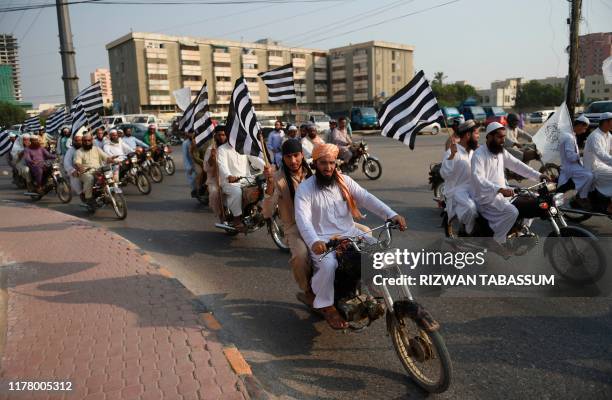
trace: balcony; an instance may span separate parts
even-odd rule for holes
[[[354,69],[353,72],[353,76],[367,76],[369,72],[368,69],[360,68],[362,69]]]
[[[280,66],[284,65],[283,57],[277,56],[269,56],[268,59],[268,63],[270,67],[273,67]]]
[[[200,89],[202,85],[202,81],[183,81],[183,86],[191,88],[193,90],[198,90]]]
[[[360,54],[358,55],[354,55],[353,58],[353,63],[367,63],[368,58],[367,54]]]
[[[189,50],[181,50],[181,54],[180,56],[181,60],[194,61],[200,61],[200,55],[199,51]]]
[[[215,76],[226,77],[231,77],[231,68],[227,67],[214,67],[213,71]]]
[[[167,53],[166,49],[165,49],[146,48],[145,51],[146,58],[156,58],[167,59]]]
[[[231,61],[231,54],[229,53],[227,53],[213,52],[213,62],[225,62],[230,63]]]
[[[314,76],[314,80],[319,81],[326,81],[327,79],[327,73],[325,72],[315,72]]]
[[[345,79],[346,77],[346,72],[343,70],[339,71],[332,71],[331,77],[332,75],[332,80],[339,79]]]
[[[153,105],[171,104],[171,99],[169,95],[165,96],[149,96],[149,103]]]
[[[314,57],[313,63],[315,68],[326,68],[327,66],[327,58],[323,57]]]
[[[336,58],[331,61],[331,64],[332,68],[335,67],[345,66],[345,59],[343,58]]]
[[[366,89],[369,87],[367,79],[363,81],[353,81],[353,88],[356,89]]]
[[[252,54],[243,54],[242,56],[242,60],[243,64],[256,64],[258,63],[258,59],[256,55]]]
[[[147,64],[147,72],[149,75],[152,74],[168,74],[168,68],[167,64],[149,64],[151,63]]]
[[[217,92],[222,91],[227,91],[231,92],[233,88],[233,84],[230,82],[217,82],[215,85],[215,89]]]
[[[256,78],[258,75],[258,69],[243,69],[242,71],[245,78],[247,77],[250,78]]]
[[[333,95],[332,97],[332,101],[335,102],[342,102],[346,101],[346,95]]]
[[[353,94],[353,100],[356,101],[367,101],[368,99],[368,94],[366,93],[357,93]]]
[[[306,66],[306,60],[302,58],[294,58],[292,59],[293,67],[300,67],[305,68]]]
[[[326,96],[315,96],[315,103],[326,103],[328,101],[328,97]]]
[[[300,71],[302,72],[295,72],[294,75],[294,79],[297,80],[305,80],[306,78],[306,72],[304,71]]]
[[[182,65],[181,67],[181,71],[182,75],[189,76],[201,76],[201,67],[199,66],[194,66]]]

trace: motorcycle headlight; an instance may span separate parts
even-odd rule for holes
[[[104,177],[107,179],[111,179],[113,176],[113,171],[111,170],[107,171],[104,172]]]
[[[565,197],[563,193],[558,193],[553,196],[555,205],[558,207],[563,205],[565,202]]]
[[[137,163],[137,158],[138,157],[134,156],[132,157],[131,158],[131,162],[133,163]]]
[[[147,151],[146,154],[147,157],[151,157],[151,152],[149,151]]]
[[[368,149],[368,145],[366,145],[363,147],[364,151],[367,151]]]

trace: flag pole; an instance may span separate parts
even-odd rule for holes
[[[220,223],[223,223],[224,211],[224,203],[223,198],[224,194],[222,188],[221,188],[219,171],[218,156],[219,155],[215,154],[216,179],[218,190],[219,208],[220,212],[218,215]],[[213,135],[213,141],[212,146],[213,146],[212,150],[217,150],[216,141]]]
[[[264,143],[262,130],[260,129],[258,133],[258,138],[262,147],[262,151],[264,154],[264,159],[265,167],[269,167],[270,166],[270,162],[268,153],[266,145]]]

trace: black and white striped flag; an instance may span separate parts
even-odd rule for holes
[[[87,116],[80,102],[75,103],[73,102],[71,109],[71,114],[72,126],[71,133],[73,137],[82,127],[86,125],[88,121]]]
[[[195,116],[196,116],[195,108],[199,103],[201,97],[206,93],[206,98],[208,98],[207,91],[207,83],[206,80],[198,93],[194,99],[184,111],[183,116],[179,122],[179,126],[178,129],[186,133],[193,128]]]
[[[269,103],[296,103],[296,96],[292,63],[286,65],[264,72],[258,74],[264,82],[268,89],[268,97]]]
[[[91,131],[94,131],[99,128],[104,128],[104,124],[99,114],[98,113],[94,113],[91,115],[87,115],[88,126]]]
[[[62,107],[58,109],[46,119],[45,126],[47,132],[51,134],[56,131],[61,127],[66,124],[67,116],[66,107]]]
[[[211,115],[209,109],[208,94],[206,82],[204,84],[204,91],[200,94],[197,105],[195,106],[193,114],[193,129],[195,132],[195,144],[202,147],[212,135],[214,131],[214,127],[212,123]]]
[[[414,149],[414,144],[418,131],[443,116],[432,90],[427,80],[425,78],[424,73],[421,69],[415,76],[406,86],[396,93],[385,102],[379,112],[378,117],[381,128],[381,135],[395,139],[409,145],[410,149]]]
[[[244,77],[237,79],[230,101],[226,127],[228,135],[228,140],[232,147],[240,154],[263,157],[262,146],[259,142],[258,138],[260,126],[256,118],[255,112],[252,103]]]
[[[94,113],[103,108],[103,101],[101,87],[99,81],[81,91],[73,101],[73,103],[81,103],[84,110],[88,115]]]
[[[10,151],[13,145],[13,143],[11,140],[9,132],[5,130],[5,131],[0,132],[0,156],[2,156]]]
[[[39,116],[38,115],[33,117],[32,117],[25,120],[22,126],[21,130],[25,132],[32,132],[37,131],[41,128]]]

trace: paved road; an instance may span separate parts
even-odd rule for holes
[[[127,189],[129,214],[125,221],[114,221],[110,210],[102,210],[92,218],[147,250],[211,308],[225,329],[225,339],[236,344],[246,356],[256,375],[270,393],[287,398],[394,398],[421,398],[426,396],[406,378],[380,320],[361,334],[344,334],[331,331],[324,322],[307,312],[295,299],[296,287],[287,266],[288,256],[277,251],[266,232],[230,238],[213,227],[215,220],[210,212],[188,197],[183,170],[154,187],[151,196],[140,196],[133,187]],[[442,331],[454,363],[455,379],[450,390],[438,398],[612,398],[612,314],[609,299],[574,298],[570,299],[473,299],[425,298],[422,302],[442,324]],[[409,231],[396,237],[397,246],[417,239],[441,237],[439,211],[434,208],[427,180],[429,163],[440,160],[444,137],[419,136],[415,152],[384,137],[367,137],[372,153],[383,159],[383,178],[370,182],[359,172],[354,175],[358,182],[409,219]],[[80,216],[86,215],[77,204],[62,205],[54,198],[41,200],[40,205]],[[0,177],[0,198],[26,200],[11,185],[8,177]],[[608,221],[594,219],[583,224],[598,234],[611,235],[612,228]],[[377,219],[368,217],[366,224],[375,225]]]

